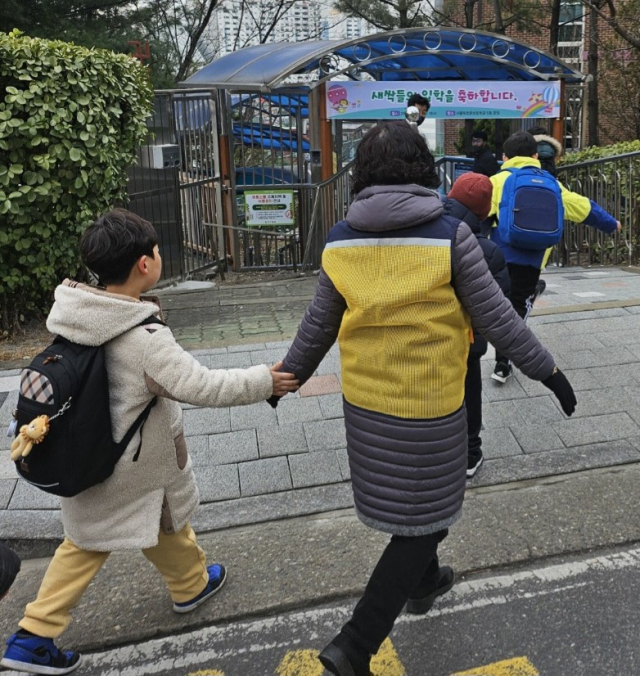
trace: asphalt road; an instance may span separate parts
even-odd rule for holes
[[[640,547],[627,547],[554,560],[462,579],[448,595],[439,600],[427,617],[401,616],[391,637],[371,664],[375,676],[639,676],[640,668]],[[85,656],[77,676],[140,676],[150,674],[161,676],[320,676],[324,673],[315,656],[348,617],[353,599],[342,604],[213,627]]]

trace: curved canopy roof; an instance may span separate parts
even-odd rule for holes
[[[401,80],[453,80],[490,81],[563,79],[569,82],[581,82],[585,76],[554,56],[506,36],[478,31],[445,27],[426,27],[383,32],[352,40],[326,40],[290,43],[271,43],[252,46],[224,56],[205,66],[181,85],[194,88],[211,87],[236,90],[269,92],[289,86],[313,87],[325,80],[341,76],[356,80],[396,81]]]

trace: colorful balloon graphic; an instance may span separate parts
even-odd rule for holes
[[[543,101],[550,105],[554,105],[559,101],[560,97],[560,90],[556,87],[551,86],[544,89],[542,93]]]

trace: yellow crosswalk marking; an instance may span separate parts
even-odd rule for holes
[[[276,671],[279,676],[322,676],[324,671],[323,667],[317,658],[319,651],[315,650],[297,650],[287,652],[285,656],[280,663]]]
[[[373,658],[371,662],[371,670],[374,676],[405,676],[405,670],[391,641],[387,638],[382,645],[378,652]]]
[[[525,657],[518,657],[512,659],[496,662],[485,666],[479,667],[466,671],[453,674],[451,676],[540,676],[539,672],[529,660]]]
[[[288,651],[276,670],[277,676],[322,676],[324,670],[317,658],[319,651],[315,650]],[[405,676],[406,672],[391,641],[387,638],[376,655],[371,661],[371,670],[374,676]]]
[[[224,672],[216,669],[205,669],[189,673],[188,676],[225,676]]]

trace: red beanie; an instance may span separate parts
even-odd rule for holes
[[[491,202],[493,186],[490,180],[487,176],[480,174],[471,172],[467,172],[457,179],[449,192],[448,197],[459,202],[468,209],[481,220],[484,220],[488,215],[491,209]]]

